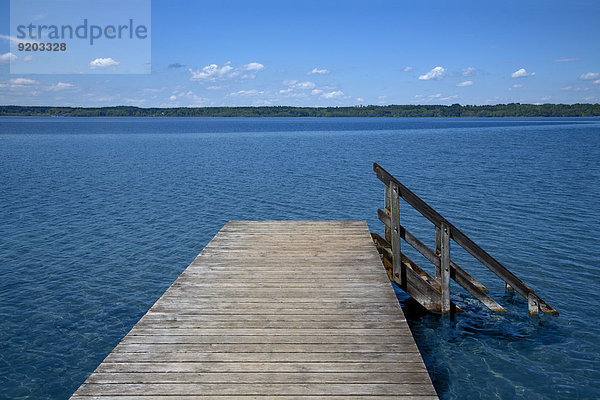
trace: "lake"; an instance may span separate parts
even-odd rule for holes
[[[490,295],[510,311],[494,315],[463,291],[453,286],[453,300],[466,311],[453,319],[421,312],[401,291],[397,292],[436,389],[442,399],[483,398],[518,399],[600,399],[600,268],[599,241],[594,232],[600,225],[600,118],[407,119],[290,119],[51,118],[1,117],[0,128],[0,398],[33,399],[68,398],[228,220],[366,219],[372,231],[383,232],[376,210],[383,207],[383,185],[371,170],[374,161],[381,165],[507,267],[561,313],[557,316],[528,317],[526,301],[505,289],[502,281],[453,245],[452,257],[490,289]],[[402,203],[401,222],[426,244],[434,244],[433,226]],[[431,267],[408,251],[422,267]]]

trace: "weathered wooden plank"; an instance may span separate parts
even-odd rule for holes
[[[256,270],[252,272],[247,272],[241,269],[237,271],[235,276],[230,276],[218,271],[187,271],[182,274],[180,282],[183,280],[194,280],[198,282],[208,281],[215,285],[220,285],[220,283],[234,282],[239,281],[249,283],[255,282],[260,283],[290,282],[296,282],[300,283],[309,282],[314,282],[318,279],[342,280],[345,282],[353,282],[362,283],[381,280],[380,274],[375,274],[371,271],[358,271],[352,276],[344,277],[340,277],[339,272],[331,271],[327,271],[322,274],[317,274],[311,271],[303,272],[294,274],[287,272],[277,272],[262,270]]]
[[[179,328],[148,328],[135,326],[128,335],[160,335],[164,336],[171,335],[181,336],[192,335],[208,336],[215,335],[222,335],[226,333],[233,336],[254,336],[258,335],[287,336],[316,336],[323,335],[328,336],[335,335],[346,336],[344,335],[353,336],[355,335],[368,336],[374,335],[379,336],[393,335],[397,333],[397,329],[391,328],[338,329],[319,328],[321,329],[291,328],[273,328],[269,329],[249,328],[226,328],[222,329],[212,328],[189,329]]]
[[[367,395],[353,395],[333,396],[327,395],[327,400],[433,400],[438,399],[437,395],[389,395],[377,395],[373,396]],[[98,400],[163,400],[166,398],[161,395],[142,395],[144,396],[135,395],[131,396],[127,395],[94,395],[86,396],[75,395],[73,399]],[[168,400],[224,400],[224,396],[218,395],[169,395]],[[227,395],[226,400],[282,400],[282,396],[276,395],[245,395],[237,396]],[[321,395],[294,395],[292,396],[286,395],[285,400],[319,400],[324,397]]]
[[[360,221],[343,222],[253,222],[235,221],[227,224],[123,339],[72,397],[82,399],[135,398],[262,399],[335,399],[436,398],[430,379],[364,222]]]
[[[153,373],[160,372],[164,373],[173,372],[203,373],[210,372],[303,372],[307,373],[328,372],[348,373],[365,372],[388,372],[393,373],[426,372],[424,365],[419,362],[344,362],[289,362],[271,363],[249,362],[212,362],[208,363],[188,362],[139,362],[117,363],[104,362],[98,367],[97,372],[112,372],[116,373],[129,372],[146,372]]]
[[[343,338],[339,339],[330,339],[324,342],[320,340],[310,341],[302,337],[298,340],[277,337],[269,343],[262,337],[243,337],[235,344],[233,339],[226,343],[221,343],[235,337],[215,338],[209,343],[197,343],[207,341],[205,336],[194,337],[195,340],[177,340],[173,341],[158,339],[156,343],[143,343],[121,342],[114,350],[121,352],[186,352],[191,351],[214,352],[286,352],[321,352],[325,353],[346,351],[353,352],[384,352],[388,351],[403,352],[418,352],[417,348],[413,346],[408,338],[404,340],[396,339],[390,344],[382,343],[386,337],[382,337],[377,341],[359,340],[355,341],[349,340],[345,342]]]
[[[272,315],[259,321],[254,315],[237,315],[234,319],[227,315],[219,316],[212,314],[207,315],[162,313],[158,312],[151,312],[142,317],[140,322],[151,321],[162,321],[163,323],[178,322],[195,322],[199,323],[216,322],[229,322],[238,321],[242,323],[257,323],[261,322],[274,323],[282,322],[291,323],[343,323],[347,322],[358,323],[369,323],[374,322],[383,324],[388,322],[405,321],[404,317],[400,317],[389,313],[368,313],[360,315],[358,319],[355,315],[338,314],[314,313],[313,314],[289,315],[285,314],[279,315]]]
[[[213,383],[230,384],[234,382],[238,384],[252,384],[257,383],[274,384],[323,383],[335,384],[344,383],[352,384],[361,383],[382,383],[411,384],[427,383],[426,377],[420,372],[354,372],[324,372],[320,371],[315,373],[303,372],[245,372],[211,373],[193,372],[147,373],[132,372],[114,373],[100,372],[91,377],[88,383]]]
[[[440,227],[437,225],[435,225],[435,231],[434,250],[434,254],[438,260],[441,253],[441,241],[442,239]],[[440,279],[441,273],[440,269],[440,265],[439,263],[435,265],[435,277],[436,279]]]
[[[406,384],[392,383],[345,383],[341,384],[333,383],[272,384],[266,383],[257,384],[251,383],[239,384],[231,383],[227,384],[195,383],[176,383],[154,384],[124,383],[100,384],[90,383],[81,387],[78,394],[83,395],[92,395],[99,392],[111,395],[128,394],[161,395],[165,396],[178,395],[219,395],[223,396],[234,395],[276,395],[281,396],[311,394],[316,395],[371,395],[375,393],[386,395],[435,395],[433,388],[421,383],[410,383]]]
[[[287,291],[289,289],[317,289],[327,291],[338,291],[342,290],[340,285],[343,281],[343,290],[355,290],[360,291],[369,289],[372,290],[380,290],[377,288],[389,286],[389,282],[383,282],[379,280],[368,282],[359,282],[344,280],[330,282],[321,282],[317,281],[313,282],[296,282],[286,281],[269,283],[255,282],[250,283],[246,282],[220,282],[218,290],[229,289],[233,289],[237,291],[271,289]],[[181,279],[172,285],[172,289],[179,288],[186,290],[199,289],[205,292],[208,290],[216,290],[213,283],[204,281]]]
[[[444,223],[440,224],[441,238],[440,268],[441,301],[441,310],[442,314],[450,313],[450,232],[448,226]]]
[[[237,343],[241,346],[245,344],[271,344],[274,346],[278,344],[325,344],[329,345],[346,344],[370,344],[377,345],[389,341],[393,344],[401,344],[407,346],[407,351],[412,351],[416,349],[412,344],[412,336],[410,331],[401,330],[395,338],[390,338],[386,335],[370,335],[366,336],[348,335],[344,336],[340,335],[323,337],[323,335],[315,336],[287,335],[240,335],[242,336],[228,335],[225,330],[222,335],[128,335],[123,339],[121,343],[157,343],[168,344],[172,343],[189,344],[233,344]],[[365,346],[365,350],[372,350],[378,348],[377,346]],[[336,352],[336,346],[332,346],[329,352]]]
[[[320,292],[323,302],[305,301],[297,294],[291,294],[287,296],[283,294],[271,295],[271,302],[264,301],[260,301],[261,298],[256,296],[252,297],[248,294],[241,297],[239,302],[235,302],[230,296],[228,300],[214,306],[211,310],[229,309],[233,303],[241,308],[248,307],[255,309],[265,308],[263,309],[302,308],[310,307],[314,309],[325,308],[337,308],[342,307],[346,309],[353,309],[357,311],[363,309],[367,310],[371,308],[375,311],[376,309],[385,308],[392,310],[396,310],[398,306],[394,304],[385,303],[386,300],[392,301],[394,298],[386,296],[370,305],[367,298],[363,297],[353,300],[348,293],[343,297],[339,299],[335,298],[334,294],[327,292]],[[177,296],[170,296],[158,305],[152,308],[154,310],[161,306],[168,307],[172,305],[176,307],[181,303],[180,309],[187,303],[191,309],[195,307],[200,307],[204,308],[211,298],[205,294],[198,295],[198,302],[194,302],[178,301],[184,296],[182,294]],[[223,293],[219,292],[214,298],[224,298]],[[191,296],[196,295],[196,291],[185,292]]]
[[[224,362],[214,361],[209,363],[195,362],[137,362],[117,363],[105,362],[98,367],[97,372],[113,372],[117,373],[126,372],[195,372],[199,373],[204,372],[305,372],[309,373],[324,372],[395,372],[399,373],[414,372],[426,372],[425,366],[419,362],[317,362],[286,362],[272,363],[250,362]]]
[[[320,314],[339,315],[344,309],[324,309],[305,307],[307,308],[297,308],[275,307],[265,310],[257,310],[253,308],[247,308],[241,309],[234,306],[219,310],[208,309],[205,307],[190,307],[182,309],[175,306],[171,307],[164,307],[160,305],[155,305],[151,309],[163,313],[170,313],[178,315],[207,315],[222,316],[229,315],[235,317],[245,315],[259,315],[265,318],[278,315],[311,315]],[[396,312],[396,309],[391,307],[373,307],[370,309],[367,307],[355,307],[345,309],[346,314],[359,318],[363,315],[370,313],[379,313],[388,314],[392,312]]]
[[[197,321],[161,321],[160,326],[168,328],[179,328],[194,329],[203,327],[206,328],[221,328],[225,329],[234,328],[255,328],[268,329],[275,328],[279,329],[284,328],[292,328],[301,322],[303,327],[314,329],[322,327],[332,329],[349,329],[347,328],[358,329],[383,328],[402,329],[406,321],[391,321],[387,320],[379,321],[375,320],[367,321],[301,321],[279,321],[259,320],[256,318],[252,321],[243,320],[241,321],[236,320],[220,321],[211,320]],[[160,321],[147,319],[138,323],[138,327],[149,327],[154,326]]]
[[[370,396],[372,395],[351,395],[335,396],[327,395],[327,400],[433,400],[438,399],[437,395],[380,395]],[[127,395],[95,395],[85,396],[75,395],[73,399],[98,400],[164,400],[166,397],[159,395],[145,395],[141,396],[135,395],[131,396]],[[224,397],[220,395],[169,395],[168,400],[224,400]],[[227,395],[226,400],[282,400],[282,396],[276,395],[245,395],[237,396]],[[286,395],[285,400],[319,400],[324,397],[321,395]]]
[[[342,307],[348,309],[370,308],[371,307],[396,309],[397,305],[389,304],[389,298],[379,299],[371,303],[366,297],[355,299],[347,297],[337,299],[333,297],[324,297],[319,300],[296,297],[278,297],[277,304],[274,304],[273,297],[267,299],[260,297],[240,297],[237,303],[231,298],[214,296],[217,299],[222,299],[218,306],[227,309],[233,305],[243,307],[251,307],[254,309],[283,308],[281,307],[296,308],[303,308],[310,307],[314,309],[325,308],[337,308]],[[172,305],[176,306],[181,305],[180,308],[186,305],[190,307],[202,307],[212,303],[211,298],[207,296],[199,297],[194,301],[189,298],[182,295],[163,297],[162,305]],[[214,311],[219,308],[213,308]]]
[[[383,214],[391,221],[391,217],[392,197],[391,188],[389,185],[385,185],[384,200],[384,210]],[[384,239],[391,243],[392,239],[391,228],[391,222],[384,227]]]
[[[398,186],[394,183],[390,181],[391,211],[390,222],[392,251],[393,257],[392,261],[393,269],[393,275],[398,278],[401,282],[405,279],[402,273],[401,258],[401,250],[399,236],[399,199]]]
[[[267,352],[265,353],[251,352],[207,353],[196,353],[192,352],[188,353],[175,352],[167,353],[128,353],[112,352],[106,357],[105,362],[179,362],[264,362],[271,362],[275,363],[280,362],[393,362],[423,362],[420,354],[416,352],[398,353],[381,353],[369,352],[351,353],[347,352],[333,353],[289,353]]]

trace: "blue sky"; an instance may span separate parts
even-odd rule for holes
[[[151,74],[122,74],[129,53],[116,45],[92,49],[99,54],[85,54],[93,64],[84,64],[90,70],[53,74],[10,74],[10,64],[24,66],[28,62],[24,53],[11,50],[9,0],[0,1],[0,104],[83,106],[132,105],[146,107],[263,105],[328,106],[382,104],[493,104],[513,102],[530,103],[596,103],[600,101],[600,2],[596,1],[400,1],[209,1],[153,0],[151,10]],[[67,11],[65,18],[78,22],[83,18],[80,11]]]

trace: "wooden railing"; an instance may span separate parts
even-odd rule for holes
[[[452,240],[463,248],[476,259],[504,281],[508,289],[513,289],[527,300],[530,315],[538,315],[540,310],[545,313],[558,314],[556,310],[535,294],[533,290],[452,224],[375,162],[373,168],[378,177],[385,185],[385,210],[378,210],[378,217],[385,225],[385,238],[373,233],[373,238],[382,256],[390,278],[412,297],[429,310],[445,314],[461,310],[450,301],[450,279],[452,279],[485,305],[492,311],[505,312],[504,308],[486,294],[487,288],[466,272],[451,259],[450,246]],[[435,250],[431,249],[420,241],[400,224],[399,199],[403,200],[435,225]],[[414,248],[435,266],[435,276],[432,277],[401,253],[401,239]]]

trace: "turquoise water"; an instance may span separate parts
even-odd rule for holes
[[[372,171],[372,161],[378,162],[520,277],[562,314],[557,317],[528,318],[525,300],[505,291],[501,281],[454,246],[451,252],[458,262],[490,288],[491,295],[510,310],[508,314],[492,314],[454,286],[453,298],[466,312],[452,320],[420,312],[402,293],[398,293],[439,395],[444,398],[600,399],[599,243],[596,232],[600,224],[600,119],[150,119],[0,118],[0,398],[68,398],[228,219],[366,219],[372,231],[383,231],[375,212],[382,205],[383,187]],[[433,243],[433,226],[404,206],[401,217],[408,229],[427,244]],[[411,253],[423,267],[430,267]]]

